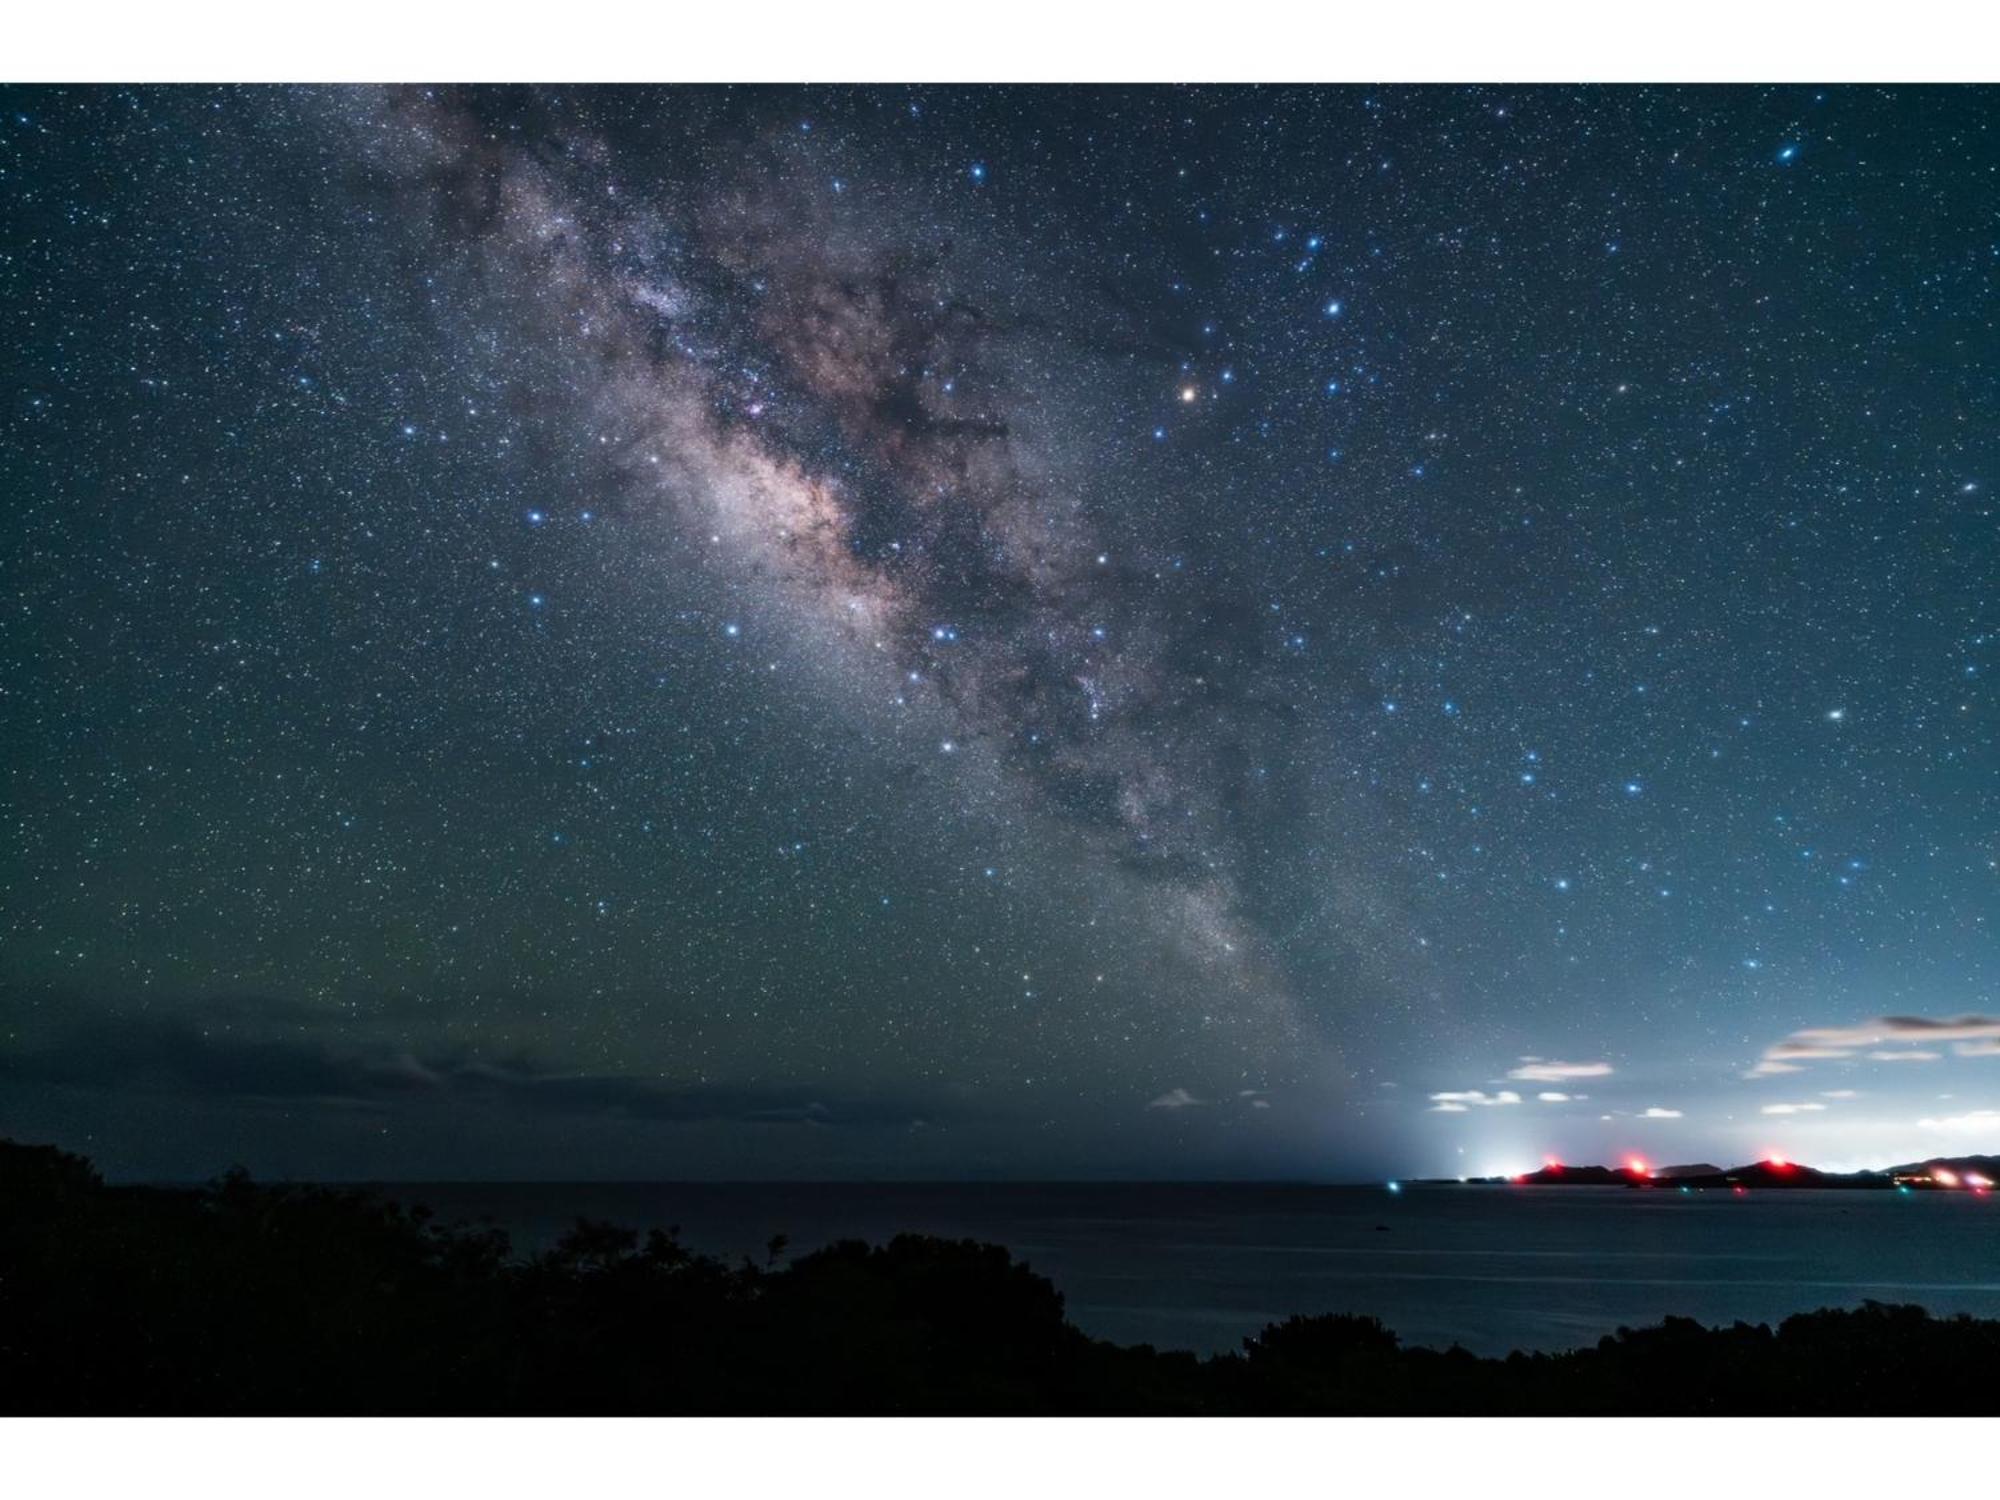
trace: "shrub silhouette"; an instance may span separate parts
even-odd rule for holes
[[[881,1247],[843,1241],[782,1264],[783,1240],[735,1266],[688,1249],[675,1234],[580,1220],[547,1252],[519,1258],[498,1229],[438,1225],[427,1211],[348,1189],[258,1184],[237,1170],[196,1191],[105,1186],[87,1160],[50,1147],[0,1142],[0,1413],[1581,1413],[1733,1414],[1986,1413],[1997,1404],[1987,1373],[2000,1365],[2000,1323],[1873,1303],[1794,1316],[1778,1326],[1707,1327],[1676,1317],[1565,1353],[1478,1358],[1462,1350],[1407,1349],[1377,1319],[1347,1314],[1292,1317],[1245,1341],[1243,1353],[1208,1357],[1093,1341],[1066,1320],[1061,1293],[999,1247],[906,1234]]]

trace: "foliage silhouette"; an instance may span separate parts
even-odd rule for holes
[[[689,1250],[675,1234],[580,1221],[545,1253],[517,1258],[499,1230],[438,1225],[427,1212],[350,1189],[255,1183],[238,1170],[197,1191],[105,1186],[86,1160],[51,1148],[0,1142],[0,1413],[912,1413],[1977,1414],[1997,1405],[1985,1373],[2000,1363],[2000,1324],[1878,1304],[1714,1330],[1677,1317],[1567,1353],[1478,1358],[1462,1350],[1407,1349],[1373,1317],[1293,1317],[1246,1340],[1242,1353],[1207,1358],[1092,1340],[1068,1323],[1057,1289],[999,1247],[904,1234],[884,1246],[840,1242],[781,1265],[783,1242],[735,1266]]]

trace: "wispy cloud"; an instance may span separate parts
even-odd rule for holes
[[[1177,1087],[1149,1101],[1146,1109],[1177,1110],[1200,1105],[1203,1101],[1195,1097],[1185,1088]]]
[[[974,1105],[943,1093],[846,1094],[807,1084],[724,1085],[557,1071],[521,1056],[497,1061],[455,1052],[414,1053],[390,1048],[347,1046],[306,1035],[248,1035],[200,1025],[196,1019],[117,1014],[117,1024],[105,1031],[77,1027],[0,1057],[0,1079],[19,1078],[77,1088],[154,1096],[394,1108],[430,1102],[460,1109],[477,1103],[518,1113],[601,1117],[664,1123],[735,1121],[769,1124],[888,1126],[928,1120]]]
[[[1540,1102],[1555,1103],[1570,1102],[1572,1098],[1570,1094],[1557,1091],[1544,1091],[1538,1093],[1536,1097]]]
[[[1825,1104],[1815,1101],[1796,1103],[1776,1103],[1763,1106],[1760,1112],[1768,1116],[1787,1116],[1805,1112],[1818,1112],[1827,1109]]]
[[[1520,1093],[1510,1090],[1502,1090],[1492,1094],[1479,1090],[1435,1092],[1429,1096],[1432,1102],[1432,1112],[1457,1113],[1467,1112],[1471,1107],[1488,1107],[1517,1105],[1522,1102]]]
[[[1678,1119],[1683,1118],[1684,1111],[1654,1106],[1648,1108],[1642,1113],[1641,1118],[1650,1119]]]
[[[1976,1015],[1967,1015],[1949,1019],[1903,1016],[1884,1017],[1849,1027],[1813,1028],[1794,1033],[1791,1040],[1829,1047],[1866,1047],[1888,1042],[1938,1042],[2000,1039],[2000,1019]]]
[[[1924,1062],[1938,1060],[1943,1054],[1931,1049],[1938,1043],[1954,1042],[1959,1056],[2000,1056],[2000,1019],[1970,1014],[1957,1017],[1885,1016],[1851,1025],[1803,1028],[1765,1049],[1758,1063],[1749,1072],[1749,1077],[1763,1077],[1800,1071],[1804,1062],[1861,1058],[1878,1062]]]
[[[1586,1062],[1582,1063],[1532,1058],[1522,1058],[1521,1065],[1508,1072],[1508,1078],[1519,1081],[1557,1083],[1579,1079],[1609,1076],[1614,1070],[1608,1062]]]

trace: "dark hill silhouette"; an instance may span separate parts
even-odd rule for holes
[[[1692,1176],[1678,1180],[1673,1185],[1701,1189],[1733,1188],[1780,1189],[1888,1189],[1895,1185],[1887,1174],[1871,1172],[1844,1174],[1827,1173],[1802,1164],[1780,1161],[1759,1161],[1706,1176]]]
[[[1713,1330],[1678,1318],[1562,1354],[1478,1358],[1462,1350],[1407,1349],[1375,1319],[1341,1313],[1289,1318],[1246,1340],[1241,1353],[1207,1358],[1092,1340],[1066,1321],[1061,1293],[998,1246],[904,1235],[881,1247],[842,1242],[783,1264],[779,1239],[766,1262],[729,1264],[688,1250],[673,1235],[581,1221],[548,1253],[519,1258],[499,1231],[450,1227],[366,1191],[255,1183],[238,1171],[194,1191],[106,1186],[82,1157],[0,1141],[0,1414],[457,1414],[888,1413],[1987,1414],[2000,1404],[1988,1374],[2000,1359],[2000,1322],[1931,1318],[1921,1308],[1877,1304]]]
[[[1777,1189],[1886,1190],[1901,1186],[1926,1189],[1983,1188],[2000,1181],[2000,1158],[1976,1156],[1959,1158],[1939,1158],[1877,1171],[1831,1173],[1799,1163],[1770,1159],[1725,1169],[1702,1163],[1656,1169],[1622,1166],[1554,1164],[1510,1179],[1481,1179],[1530,1186],[1619,1186],[1656,1189],[1669,1186],[1694,1190]]]
[[[1915,1177],[1927,1175],[1942,1167],[1962,1180],[1983,1179],[1989,1182],[2000,1182],[2000,1156],[1973,1155],[1960,1157],[1932,1157],[1920,1162],[1905,1164],[1888,1169],[1889,1173],[1898,1177]]]
[[[1631,1186],[1643,1184],[1647,1177],[1643,1172],[1627,1167],[1607,1167],[1599,1165],[1575,1165],[1552,1163],[1539,1170],[1511,1180],[1528,1185],[1581,1186]]]

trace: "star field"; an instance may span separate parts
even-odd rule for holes
[[[14,1132],[61,1136],[124,1171],[533,1176],[1263,1174],[1486,1170],[1543,1152],[1729,1158],[1785,1117],[1792,1154],[1828,1163],[1914,1157],[2000,1093],[1976,1026],[1924,1068],[1878,1066],[1857,1043],[1803,1080],[1768,1076],[1795,1032],[1998,1011],[2000,520],[2000,117],[1978,89],[1750,89],[9,89],[0,118],[4,407],[6,831],[0,855],[0,1025]]]

